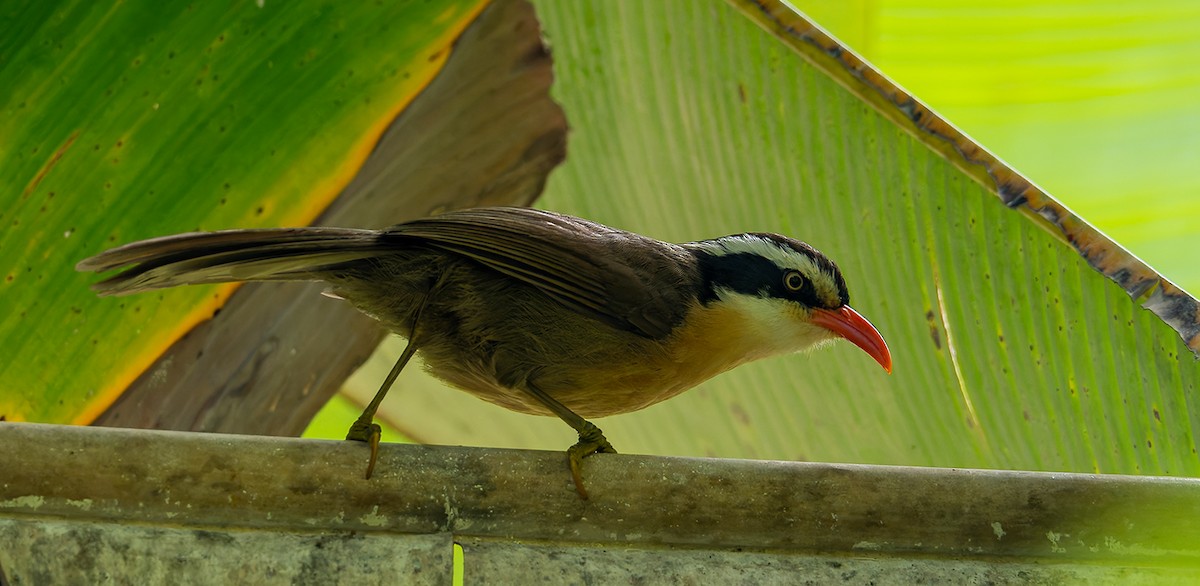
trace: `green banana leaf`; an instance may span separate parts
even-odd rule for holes
[[[88,423],[113,402],[170,345],[217,311],[234,287],[189,288],[119,300],[97,298],[86,286],[95,278],[74,272],[74,263],[108,247],[143,238],[190,230],[309,224],[354,177],[388,125],[438,73],[450,53],[451,44],[487,4],[478,0],[352,4],[321,2],[164,3],[148,1],[119,2],[9,2],[0,12],[4,31],[0,45],[0,174],[10,180],[0,197],[0,260],[5,316],[0,322],[0,419]]]
[[[1200,154],[1200,116],[1194,107],[1200,84],[1194,65],[1200,57],[1200,5],[1189,0],[1154,0],[1132,3],[1119,0],[987,1],[966,3],[943,0],[893,0],[886,2],[829,2],[797,0],[793,3],[901,85],[1104,232],[1187,291],[1200,291],[1200,263],[1195,263],[1195,239],[1200,236],[1200,176],[1193,171]]]
[[[890,343],[897,367],[890,377],[850,344],[745,365],[677,398],[637,413],[597,421],[618,450],[654,454],[1194,476],[1200,473],[1194,430],[1198,424],[1195,300],[1171,285],[900,89],[782,4],[767,2],[539,2],[535,4],[556,54],[556,94],[571,119],[571,159],[553,174],[541,205],[668,240],[689,240],[748,230],[774,230],[806,240],[839,262],[849,282],[853,305],[871,319]],[[574,439],[572,431],[556,420],[511,414],[439,385],[414,369],[404,374],[385,403],[383,417],[420,442],[565,449]],[[403,342],[392,341],[347,385],[347,395],[360,402],[373,393]]]

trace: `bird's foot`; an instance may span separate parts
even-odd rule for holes
[[[585,422],[585,426],[579,433],[579,441],[567,450],[568,462],[577,493],[583,501],[588,499],[588,494],[584,486],[581,474],[582,459],[596,453],[616,453],[616,451],[597,426],[589,422]]]
[[[370,454],[368,463],[365,474],[365,479],[370,479],[373,473],[378,453],[378,448],[381,436],[381,427],[368,419],[360,418],[353,423],[346,436],[346,440],[365,442],[369,444],[370,448]]]

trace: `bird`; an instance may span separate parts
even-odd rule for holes
[[[837,339],[849,340],[891,373],[890,349],[877,329],[851,306],[846,283],[838,265],[807,243],[774,233],[745,232],[677,245],[573,216],[527,207],[482,207],[448,212],[376,230],[327,227],[244,229],[178,234],[125,244],[78,262],[78,271],[124,270],[91,286],[101,296],[126,295],[178,286],[243,281],[325,281],[328,295],[344,300],[408,340],[405,349],[360,417],[350,427],[346,439],[369,443],[370,451],[365,477],[372,477],[382,431],[374,420],[379,403],[416,353],[432,375],[483,400],[520,413],[558,417],[576,431],[579,440],[567,450],[567,466],[579,497],[589,498],[582,477],[582,458],[616,451],[593,419],[640,410],[675,396],[723,372],[750,361],[807,350]]]

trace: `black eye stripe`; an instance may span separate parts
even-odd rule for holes
[[[709,240],[684,244],[694,255],[700,273],[696,288],[700,301],[705,304],[717,299],[716,290],[725,289],[748,295],[768,295],[779,298],[793,300],[811,307],[835,308],[849,303],[849,294],[840,270],[834,263],[817,250],[798,240],[772,233],[742,233]],[[781,269],[771,258],[779,259],[780,255],[769,249],[758,251],[766,245],[773,245],[779,248],[784,259],[793,253],[804,259],[795,261],[807,270],[812,269],[814,281],[799,268]],[[794,270],[804,278],[805,284],[794,290],[784,282],[786,270]],[[823,295],[820,299],[817,294],[818,287]]]
[[[759,255],[748,253],[739,253],[719,256],[704,254],[699,255],[703,284],[700,297],[702,302],[706,303],[717,299],[716,289],[721,288],[748,295],[758,295],[764,293],[772,297],[792,300],[810,307],[824,307],[823,303],[818,299],[815,288],[809,279],[794,269],[781,269],[774,262]],[[802,279],[802,284],[798,290],[791,290],[784,281],[793,273]]]

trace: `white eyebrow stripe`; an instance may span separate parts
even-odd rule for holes
[[[733,254],[751,254],[769,259],[782,270],[796,270],[810,279],[815,288],[819,299],[836,300],[840,297],[835,280],[810,256],[791,249],[782,247],[774,241],[753,235],[744,234],[729,236],[699,243],[701,249],[715,256],[725,256]]]
[[[719,256],[743,253],[752,254],[769,259],[782,269],[794,269],[799,270],[806,275],[813,275],[823,272],[819,266],[808,256],[780,246],[775,242],[759,237],[747,235],[736,235],[710,241],[703,242],[702,246],[707,252]]]

